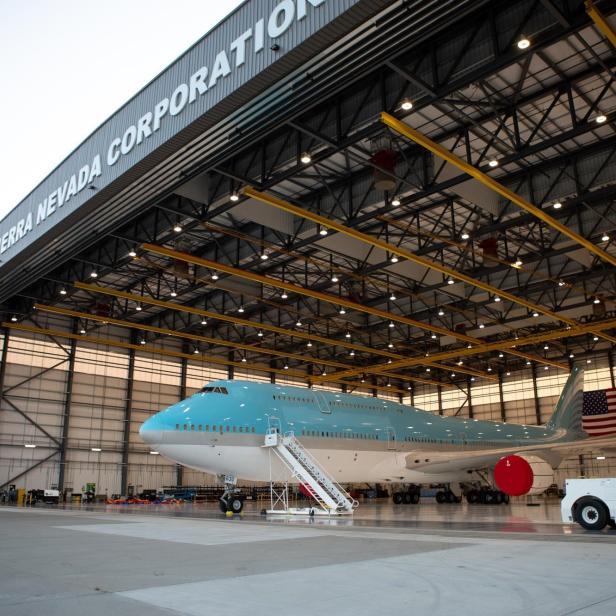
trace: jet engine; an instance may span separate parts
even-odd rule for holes
[[[531,455],[510,455],[500,459],[495,466],[493,473],[495,482],[500,490],[511,496],[518,496],[526,494],[540,494],[553,483],[553,468],[541,458]]]

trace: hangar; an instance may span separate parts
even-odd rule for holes
[[[93,132],[0,223],[0,298],[2,313],[0,484],[28,490],[54,488],[66,499],[91,491],[103,499],[165,487],[213,486],[215,478],[167,461],[139,438],[139,427],[155,412],[193,394],[211,380],[230,379],[303,386],[324,391],[359,393],[407,404],[443,415],[534,425],[546,424],[572,367],[584,367],[585,391],[616,388],[613,351],[616,334],[614,306],[616,251],[614,110],[616,106],[614,3],[573,0],[463,0],[428,3],[409,0],[247,0]],[[566,458],[554,476],[557,486],[567,477],[615,475],[615,458],[600,450]]]

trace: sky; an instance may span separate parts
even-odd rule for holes
[[[94,130],[124,103],[243,1],[240,0],[93,0],[0,0],[0,61],[2,85],[0,100],[0,122],[2,141],[0,152],[0,220]]]

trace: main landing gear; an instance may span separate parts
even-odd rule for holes
[[[501,491],[492,489],[487,487],[482,487],[478,489],[473,488],[465,492],[466,501],[470,504],[509,504],[510,500],[509,495]]]
[[[225,485],[225,490],[219,500],[219,507],[222,513],[226,513],[230,512],[234,514],[239,514],[243,508],[245,496],[241,494],[240,489],[236,487],[237,479],[236,477],[230,475],[226,475],[222,477]]]
[[[435,496],[436,502],[440,504],[445,503],[461,503],[461,497],[456,495],[450,490],[439,490]]]
[[[409,486],[408,490],[401,492],[394,492],[392,497],[394,504],[418,504],[420,500],[420,486]]]

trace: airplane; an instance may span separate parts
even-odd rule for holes
[[[144,422],[139,431],[141,438],[163,456],[185,466],[217,475],[225,481],[226,489],[220,504],[222,511],[242,511],[243,497],[235,486],[238,479],[270,482],[274,464],[274,474],[284,474],[284,464],[263,446],[268,434],[292,434],[337,483],[377,483],[408,484],[409,488],[393,493],[394,503],[418,503],[420,484],[449,484],[449,488],[436,496],[439,501],[459,502],[463,491],[469,502],[509,502],[509,496],[540,492],[553,483],[553,471],[573,448],[590,446],[582,428],[583,370],[573,368],[550,420],[545,425],[535,426],[439,415],[395,402],[368,396],[323,391],[279,384],[267,384],[234,380],[220,380],[209,383],[192,396],[157,413]],[[487,482],[490,486],[479,491],[472,486]],[[299,475],[290,478],[291,482],[305,483]]]

